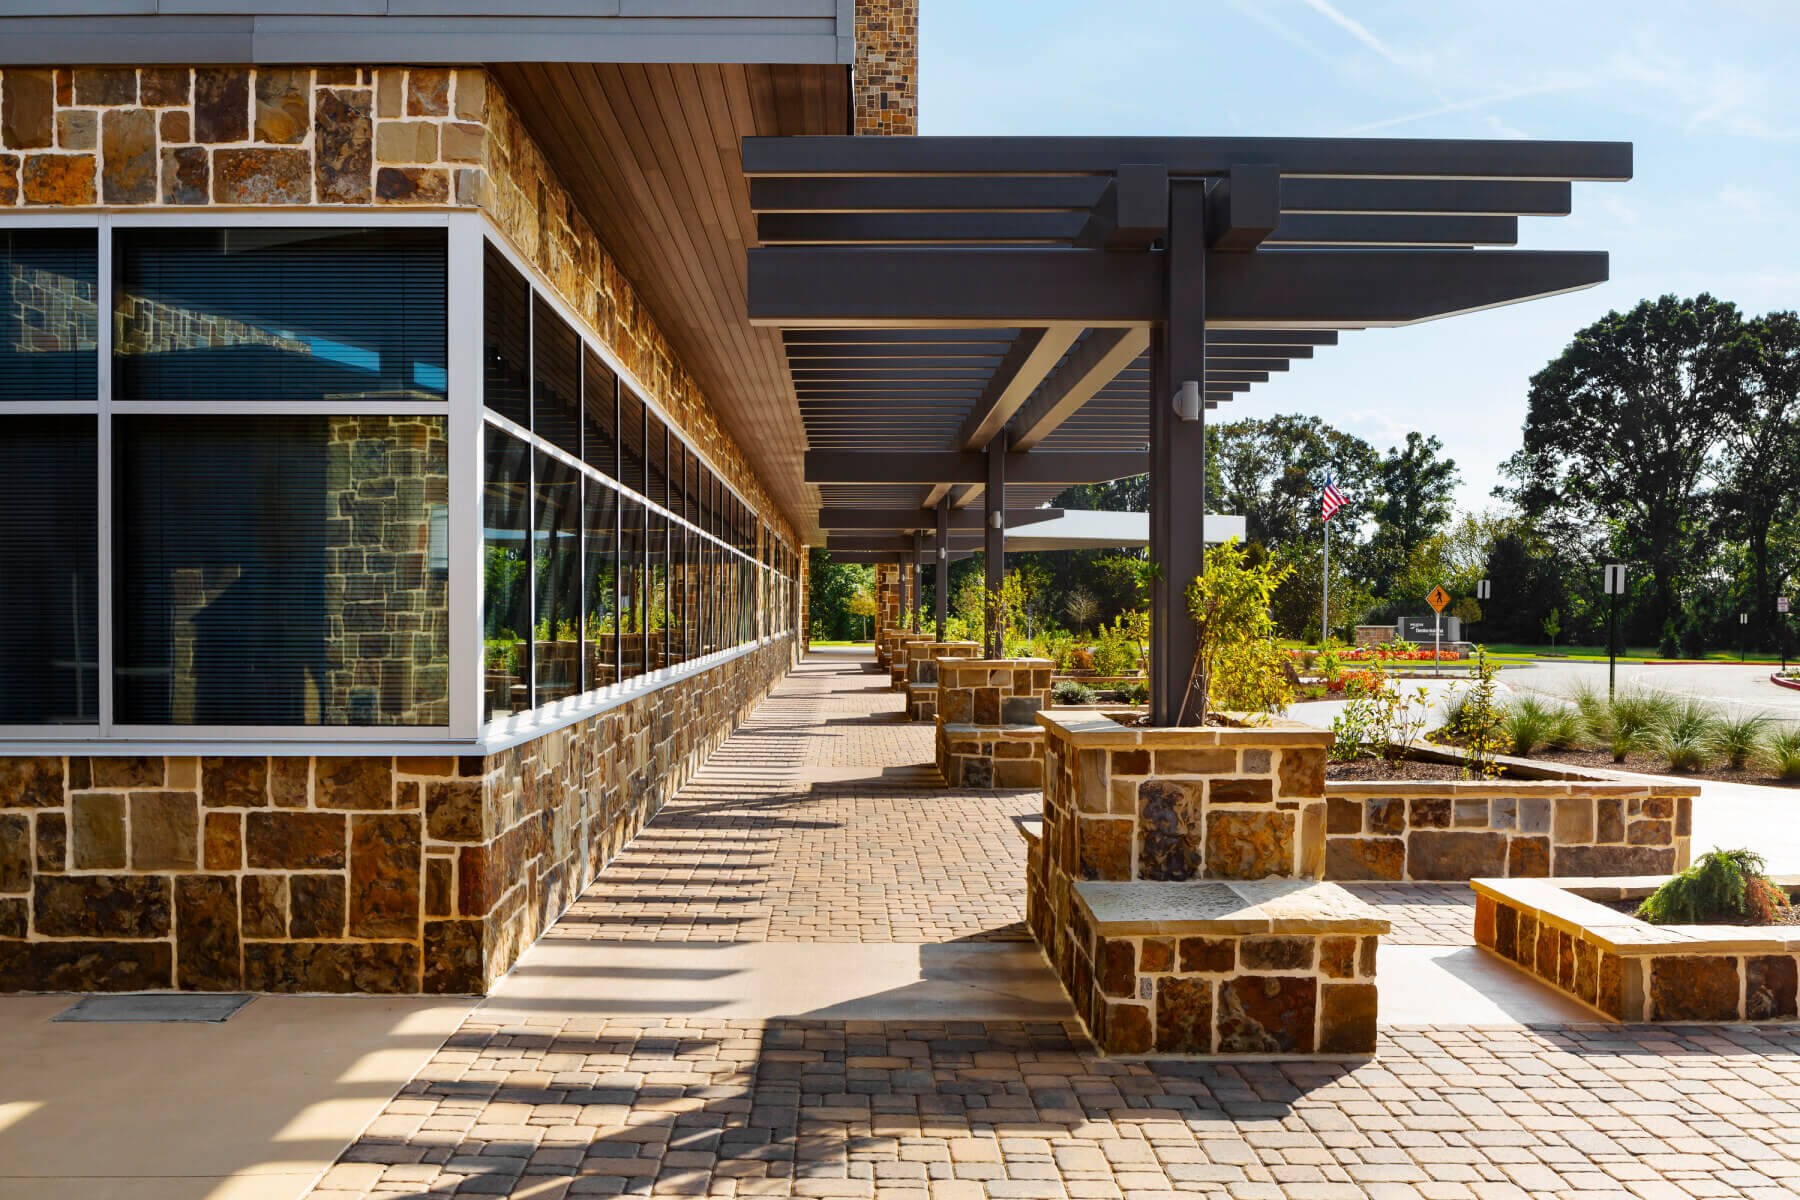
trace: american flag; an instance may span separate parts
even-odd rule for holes
[[[1336,488],[1333,480],[1328,478],[1322,496],[1322,520],[1328,522],[1334,514],[1348,503],[1347,497]]]

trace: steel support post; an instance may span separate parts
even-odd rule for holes
[[[923,585],[924,552],[922,531],[915,530],[913,534],[913,576],[914,580],[913,609],[914,620],[912,626],[915,631],[922,632],[924,628]]]
[[[991,659],[1004,657],[1005,629],[1003,623],[997,621],[993,599],[1003,587],[1005,570],[1004,563],[1004,522],[1007,437],[1003,431],[987,447],[988,462],[987,481],[984,499],[985,510],[984,533],[985,584],[990,601],[984,606],[985,652]]]
[[[946,640],[947,626],[949,583],[949,523],[950,505],[947,497],[938,502],[935,549],[935,611],[936,639],[940,642]]]
[[[1188,696],[1196,655],[1196,632],[1185,601],[1188,585],[1204,568],[1203,516],[1206,508],[1205,404],[1187,421],[1175,411],[1174,399],[1184,380],[1204,381],[1207,247],[1205,237],[1206,183],[1200,179],[1177,179],[1170,182],[1168,229],[1164,254],[1163,319],[1153,330],[1151,344],[1150,427],[1150,559],[1158,567],[1152,585],[1152,615],[1149,671],[1150,721],[1156,727],[1198,722],[1199,703]]]

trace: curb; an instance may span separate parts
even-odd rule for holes
[[[1777,675],[1770,675],[1770,681],[1778,686],[1793,690],[1800,691],[1800,680],[1784,679]]]

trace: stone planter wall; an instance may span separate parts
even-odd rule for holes
[[[1369,1055],[1376,1045],[1376,969],[1378,937],[1389,925],[1367,906],[1331,884],[1270,880],[1254,882],[1173,884],[1078,883],[1070,994],[1101,1048],[1111,1055]]]
[[[499,754],[456,757],[0,757],[0,992],[159,990],[291,992],[483,993],[678,788],[787,668],[792,645],[785,637],[724,665]]]
[[[1675,873],[1689,864],[1692,803],[1700,787],[1687,784],[1613,780],[1601,775],[1558,772],[1572,777],[1562,779],[1332,782],[1325,787],[1329,803],[1325,877],[1332,880],[1459,881],[1482,877],[1609,876]]]
[[[1323,871],[1325,848],[1324,764],[1331,733],[1283,720],[1256,727],[1154,728],[1123,724],[1101,709],[1060,709],[1038,715],[1046,736],[1046,771],[1041,840],[1030,866],[1028,920],[1051,964],[1102,1048],[1119,1053],[1364,1053],[1373,1046],[1373,950],[1365,966],[1358,938],[1384,932],[1386,923],[1333,885],[1313,885]],[[1267,896],[1289,895],[1282,929],[1236,910],[1256,904],[1240,894],[1224,905],[1203,898],[1204,880],[1265,881]],[[1290,944],[1243,946],[1242,939],[1291,932]],[[1320,940],[1323,929],[1348,940],[1354,962],[1341,974],[1345,946]],[[1321,999],[1327,978],[1333,986],[1368,990],[1332,994],[1328,1021]],[[1095,896],[1103,895],[1117,918],[1100,922]],[[1268,997],[1245,1007],[1252,993]],[[1159,923],[1138,929],[1131,920]]]
[[[979,644],[971,641],[951,642],[933,641],[915,645],[908,653],[906,693],[908,720],[935,722],[937,709],[938,660],[942,658],[975,658],[981,653]]]
[[[1518,965],[1615,1020],[1635,1023],[1784,1022],[1796,1019],[1800,974],[1800,928],[1789,926],[1751,928],[1736,926],[1653,926],[1608,907],[1599,901],[1642,899],[1664,880],[1661,876],[1624,879],[1474,880],[1477,902],[1474,933],[1478,944]],[[1800,885],[1800,877],[1779,877],[1784,886]]]
[[[936,760],[940,772],[951,787],[1042,788],[1045,779],[1043,730],[1035,723],[1038,713],[1048,707],[1052,661],[1045,659],[986,659],[949,657],[937,658]]]
[[[909,677],[909,663],[915,647],[923,647],[933,643],[933,635],[928,633],[909,632],[896,635],[891,641],[889,666],[890,690],[904,693]]]

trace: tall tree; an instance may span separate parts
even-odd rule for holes
[[[1221,490],[1220,511],[1245,516],[1247,538],[1275,550],[1318,545],[1324,534],[1318,506],[1321,487],[1330,474],[1350,503],[1333,518],[1334,534],[1358,527],[1370,514],[1381,459],[1368,442],[1333,427],[1317,417],[1293,414],[1243,420],[1218,426],[1217,451],[1208,456],[1218,465]],[[1334,535],[1334,554],[1341,540]]]
[[[1390,447],[1377,469],[1378,493],[1373,504],[1377,526],[1372,548],[1377,566],[1377,590],[1386,593],[1386,582],[1407,564],[1421,545],[1444,529],[1452,516],[1454,491],[1460,480],[1455,460],[1443,457],[1440,439],[1409,431],[1403,447]]]
[[[1768,646],[1775,626],[1774,597],[1785,582],[1786,571],[1776,569],[1771,548],[1771,531],[1800,506],[1800,314],[1788,311],[1767,314],[1748,323],[1752,354],[1745,397],[1724,427],[1718,498],[1721,534],[1745,547],[1749,560],[1752,635],[1758,644]]]
[[[1749,340],[1736,306],[1704,294],[1686,301],[1671,295],[1641,302],[1628,313],[1613,312],[1578,333],[1561,355],[1531,379],[1523,448],[1503,468],[1515,483],[1509,495],[1529,516],[1561,509],[1615,525],[1615,550],[1647,564],[1652,574],[1655,628],[1678,614],[1680,586],[1698,558],[1705,504],[1699,488],[1720,437],[1742,401]]]

